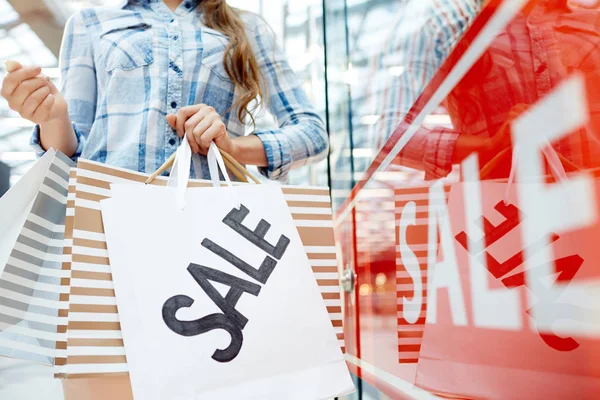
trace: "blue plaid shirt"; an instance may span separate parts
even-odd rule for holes
[[[177,148],[181,141],[167,123],[165,116],[185,106],[202,103],[212,106],[221,115],[230,135],[235,138],[245,134],[246,124],[238,119],[235,111],[228,111],[238,96],[233,83],[226,73],[222,58],[229,39],[225,35],[202,24],[198,0],[186,0],[173,12],[160,0],[129,0],[118,7],[87,9],[73,16],[67,23],[60,56],[62,87],[79,144],[74,159],[80,157],[142,172],[154,172]],[[285,179],[290,169],[324,159],[328,145],[328,139],[323,123],[311,105],[300,83],[275,42],[274,34],[261,18],[250,13],[242,13],[246,32],[265,78],[268,108],[280,128],[253,132],[263,141],[269,165],[260,172],[272,179]],[[205,156],[193,155],[193,177],[208,178],[208,168]],[[39,132],[38,127],[33,131],[32,143],[41,155]]]

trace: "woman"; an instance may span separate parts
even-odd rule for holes
[[[211,140],[242,163],[260,166],[261,173],[272,179],[285,179],[290,169],[323,159],[329,146],[324,125],[310,104],[298,81],[275,42],[274,34],[258,16],[231,8],[224,0],[128,0],[119,7],[82,10],[67,22],[60,60],[63,83],[61,94],[38,67],[20,67],[5,78],[1,93],[8,101],[11,108],[36,124],[31,143],[42,153],[51,146],[74,158],[80,157],[147,173],[154,171],[174,152],[185,133],[195,154],[193,158],[194,177],[209,178],[205,155]],[[247,121],[254,122],[254,113],[259,101],[264,101],[278,123],[279,129],[259,131],[244,137]]]

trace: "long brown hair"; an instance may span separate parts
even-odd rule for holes
[[[263,87],[264,77],[259,67],[257,60],[245,31],[245,25],[240,16],[239,11],[227,5],[226,0],[202,0],[199,5],[204,13],[203,23],[208,27],[219,31],[229,37],[229,43],[225,51],[223,62],[227,73],[234,83],[240,95],[232,106],[237,112],[237,116],[241,122],[248,115],[254,124],[253,112],[258,108],[259,103],[254,107],[249,106],[254,99],[264,100]]]

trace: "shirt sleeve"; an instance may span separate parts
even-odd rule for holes
[[[375,137],[388,139],[392,132],[406,132],[410,126],[405,117],[427,85],[438,71],[479,11],[475,1],[443,1],[437,0],[427,3],[409,3],[410,7],[405,11],[397,27],[401,32],[389,41],[391,51],[386,55],[397,62],[386,61],[382,65],[404,65],[403,69],[387,81],[387,86],[380,91],[385,96],[378,104],[382,109],[381,118],[374,127],[377,131]],[[447,176],[452,171],[452,159],[459,134],[456,129],[443,127],[429,128],[420,126],[398,155],[398,160],[401,165],[425,172],[425,179],[430,180]]]
[[[254,30],[254,50],[258,64],[265,78],[265,86],[264,90],[268,108],[278,124],[278,129],[259,130],[253,133],[263,142],[268,161],[268,167],[259,169],[262,174],[271,179],[284,180],[291,169],[322,160],[326,157],[329,144],[326,129],[322,120],[315,111],[302,87],[300,81],[291,68],[281,50],[276,44],[275,35],[265,22],[259,22]]]
[[[379,116],[378,120],[370,129],[370,136],[376,138],[372,143],[377,146],[374,150],[379,150],[405,117],[438,69],[442,62],[435,50],[437,37],[434,26],[430,21],[432,15],[435,11],[433,2],[409,2],[400,9],[395,23],[387,37],[386,44],[376,60],[376,70],[374,74],[374,85],[369,85],[373,89],[372,114]]]
[[[77,150],[72,158],[75,162],[81,154],[95,118],[97,95],[96,73],[91,40],[81,12],[71,17],[66,24],[60,53],[59,64],[62,79],[61,92],[67,101],[69,113],[78,142]],[[39,157],[46,152],[41,146],[39,125],[34,127],[31,139],[31,143]]]

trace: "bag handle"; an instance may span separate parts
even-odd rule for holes
[[[188,186],[190,175],[192,151],[186,136],[184,136],[183,141],[176,151],[171,173],[168,180],[167,186],[177,188],[177,204],[182,210],[185,206],[185,193]],[[220,153],[213,142],[211,142],[207,156],[209,166],[210,176],[212,181],[213,187],[220,187],[220,182],[219,169],[222,173],[228,186],[233,187]]]
[[[180,208],[185,208],[185,193],[188,186],[190,175],[192,151],[187,139],[184,135],[184,140],[174,154],[156,171],[146,180],[146,184],[152,183],[156,177],[169,168],[172,167],[167,186],[177,188],[177,203]],[[211,180],[214,187],[221,187],[219,171],[221,171],[228,186],[232,188],[232,183],[227,172],[228,167],[239,180],[247,182],[246,176],[251,178],[256,184],[261,183],[253,176],[240,164],[231,156],[217,147],[215,143],[211,142],[207,156]]]
[[[546,140],[546,144],[542,150],[542,152],[549,166],[551,175],[558,181],[564,181],[567,177],[565,166],[572,171],[579,171],[582,169],[554,149],[550,143]],[[480,174],[480,179],[486,179],[497,166],[511,154],[511,148],[506,148],[500,152],[481,169]],[[515,182],[516,162],[518,155],[518,148],[515,147],[512,153],[512,160],[511,167],[506,189],[504,195],[504,203],[509,204],[509,197],[513,183]]]
[[[238,179],[242,182],[248,183],[248,177],[253,182],[257,184],[261,183],[258,179],[251,174],[248,170],[230,155],[219,147],[218,149],[224,160],[226,168]],[[177,153],[173,153],[160,168],[159,168],[147,179],[145,183],[148,184],[152,183],[158,176],[173,166]]]

